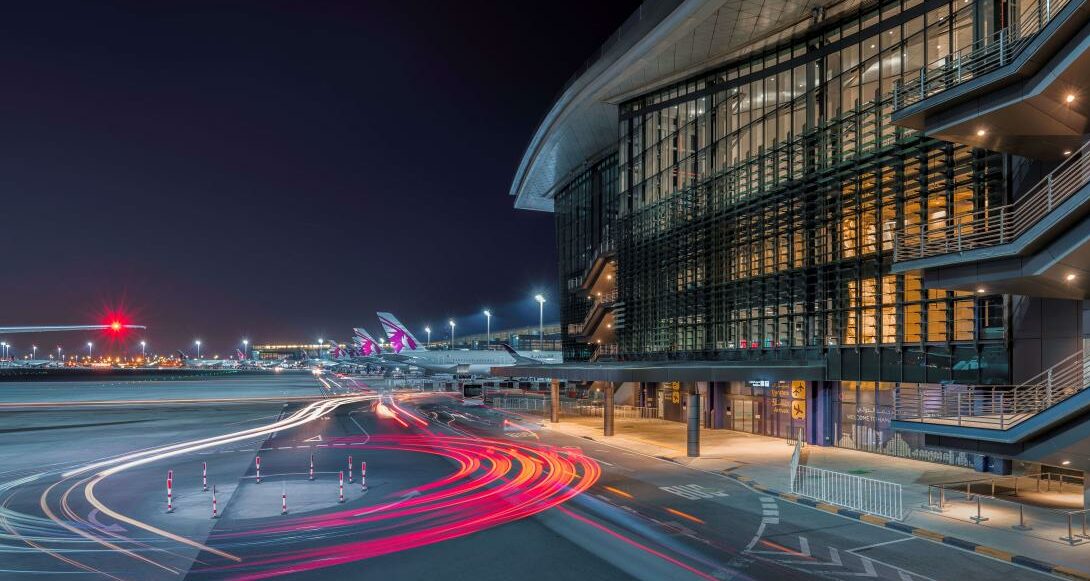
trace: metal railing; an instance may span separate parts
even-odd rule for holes
[[[619,345],[615,343],[600,343],[595,345],[595,349],[590,358],[592,363],[604,358],[616,358],[619,354]]]
[[[1081,349],[1023,384],[1015,385],[976,385],[900,386],[894,390],[894,418],[898,420],[1003,430],[1009,429],[1041,411],[1061,402],[1085,389],[1090,378],[1090,360]]]
[[[895,111],[921,101],[957,85],[1005,66],[1017,58],[1036,36],[1066,4],[1069,0],[1041,0],[1032,4],[1009,26],[958,51],[935,61],[920,69],[919,76],[896,86],[893,93],[893,107]]]
[[[878,480],[806,466],[797,466],[795,477],[791,483],[791,492],[798,495],[868,513],[898,520],[903,518],[903,507],[902,488],[900,484]]]
[[[1016,508],[1018,515],[1018,524],[1011,527],[1016,530],[1027,531],[1033,528],[1026,520],[1024,503],[999,498],[996,493],[996,481],[1013,480],[1016,497],[1019,489],[1019,479],[1031,478],[1036,481],[1036,490],[1040,491],[1041,481],[1047,479],[1049,490],[1054,477],[1059,479],[1061,492],[1064,479],[1079,483],[1079,490],[1081,492],[1083,477],[1052,473],[1040,473],[1030,475],[1001,477],[960,482],[932,484],[928,486],[927,508],[941,512],[947,511],[953,502],[952,498],[960,497],[966,502],[974,505],[975,511],[968,518],[978,524],[989,520],[996,515],[994,508],[1005,508],[1013,513]],[[1090,509],[1067,510],[1035,506],[1036,515],[1047,515],[1051,520],[1045,523],[1061,526],[1066,525],[1066,535],[1058,538],[1072,545],[1076,545],[1090,539],[1087,527],[1087,514]],[[991,486],[991,494],[975,492],[974,485]],[[1074,534],[1074,521],[1081,516],[1081,534]],[[984,512],[987,506],[990,512]],[[1031,524],[1040,525],[1039,521]],[[985,500],[993,506],[986,505]]]
[[[614,419],[661,420],[657,407],[646,407],[636,406],[614,405]],[[604,417],[604,406],[601,404],[592,404],[590,405],[577,405],[575,409],[577,415],[593,417]]]
[[[908,228],[896,233],[894,239],[894,262],[900,262],[995,246],[1012,242],[1090,182],[1090,141],[1074,151],[1062,163],[1013,203],[954,216],[951,220],[942,220],[937,228],[913,226],[919,232],[908,232]]]

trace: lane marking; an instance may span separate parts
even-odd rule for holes
[[[630,499],[634,499],[633,495],[629,493],[616,488],[611,486],[604,486],[605,489],[613,493],[626,498]]]
[[[913,537],[909,536],[888,541],[884,542],[876,543],[855,548],[846,550],[852,553],[886,545],[912,540]]]
[[[684,512],[671,508],[667,507],[666,510],[670,513],[685,519],[701,524],[707,524],[704,520]]]

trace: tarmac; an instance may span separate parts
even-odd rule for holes
[[[968,499],[963,491],[947,490],[943,510],[928,507],[929,484],[986,479],[991,475],[965,468],[833,447],[805,446],[799,464],[901,484],[905,516],[890,527],[1010,561],[1030,561],[1032,567],[1075,578],[1090,578],[1090,534],[1084,533],[1082,515],[1072,518],[1073,543],[1060,538],[1069,536],[1066,516],[1060,510],[1034,506],[1042,504],[1081,509],[1081,488],[1068,483],[1064,491],[1036,492],[1036,486],[1020,492],[1024,504],[989,498],[987,482],[976,485]],[[562,416],[559,423],[542,422],[547,429],[604,443],[709,472],[724,474],[763,491],[794,501],[815,505],[789,493],[789,464],[795,445],[783,439],[726,430],[701,430],[701,457],[692,459],[686,456],[686,426],[682,423],[657,420],[615,419],[615,436],[604,437],[602,417]],[[978,494],[981,500],[980,515],[987,520],[976,522]],[[1016,529],[1022,508],[1021,520],[1029,530]],[[863,519],[874,524],[885,524],[885,519]],[[932,507],[937,503],[937,492],[932,488]]]

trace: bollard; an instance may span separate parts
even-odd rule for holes
[[[353,482],[353,472],[352,457],[350,454],[348,457],[348,482],[351,483]]]
[[[1019,504],[1019,524],[1012,527],[1013,529],[1025,531],[1028,530],[1032,530],[1032,527],[1025,526],[1024,517],[1024,506],[1021,504]]]
[[[256,478],[255,483],[259,484],[261,481],[260,469],[261,465],[260,456],[256,456],[255,460],[256,464]]]
[[[282,510],[281,515],[287,515],[286,490],[286,483],[282,490]]]
[[[944,485],[940,485],[939,504],[939,508],[940,512],[943,511],[944,503],[945,490]]]
[[[1067,513],[1067,529],[1068,533],[1067,537],[1061,537],[1060,539],[1068,542],[1072,545],[1078,544],[1081,541],[1075,538],[1073,534],[1072,529],[1071,513]]]
[[[315,455],[311,454],[310,459],[309,476],[309,480],[313,481],[315,477],[314,472],[314,456]]]
[[[361,461],[361,491],[367,491],[366,478],[366,461]]]
[[[344,473],[342,470],[339,474],[339,502],[342,503],[344,502]]]
[[[208,491],[207,480],[207,463],[203,461],[202,466],[202,491]]]
[[[978,524],[981,522],[989,520],[987,517],[981,517],[981,499],[980,494],[976,496],[977,507],[976,516],[974,517],[970,517],[970,520],[972,520]]]
[[[212,518],[214,519],[218,518],[217,502],[216,491],[215,485],[213,485],[212,490]]]
[[[173,513],[172,496],[172,481],[173,471],[168,469],[167,484],[167,513]]]

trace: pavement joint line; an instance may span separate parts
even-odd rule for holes
[[[919,538],[964,550],[976,554],[1058,577],[1083,581],[1090,581],[1090,573],[1069,567],[1041,561],[1032,557],[1014,554],[992,547],[929,530],[911,526],[894,520],[865,514],[849,509],[788,494],[758,484],[753,480],[731,474],[728,477],[754,489],[798,504],[854,520],[877,526],[911,534],[903,540]]]

